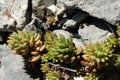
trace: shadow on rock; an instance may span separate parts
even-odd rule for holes
[[[108,30],[108,31],[116,34],[117,26],[115,26],[109,23],[102,19],[97,18],[92,16],[90,16],[86,19],[86,23],[88,23],[88,25],[94,25],[99,28],[104,30]]]
[[[44,80],[43,77],[44,76],[40,69],[40,65],[41,61],[39,59],[39,61],[34,63],[28,62],[28,58],[27,60],[24,56],[23,59],[24,57],[24,69],[29,76],[30,74],[30,78],[37,79],[35,78],[39,78],[39,80]]]
[[[7,40],[9,36],[12,32],[8,32],[0,31],[0,44],[8,43],[7,42]]]

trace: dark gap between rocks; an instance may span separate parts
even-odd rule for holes
[[[24,68],[23,68],[26,72],[24,73],[26,73],[31,76],[29,77],[34,79],[39,78],[43,78],[43,74],[40,69],[40,62],[41,64],[40,59],[38,62],[34,63],[32,63],[25,60],[27,59],[24,59]],[[24,56],[24,58],[25,58],[25,57]]]
[[[3,32],[5,31],[0,31],[0,44],[8,43],[7,42],[9,35],[13,32],[5,32],[7,31]]]
[[[27,19],[25,23],[26,24],[30,23],[30,22],[32,19],[32,0],[28,0],[28,6],[27,11],[25,15],[26,19]]]

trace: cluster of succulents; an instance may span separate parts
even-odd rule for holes
[[[75,60],[79,60],[80,58],[80,54],[82,51],[82,47],[81,47],[78,49],[75,48],[72,41],[72,37],[69,37],[67,40],[61,33],[58,37],[55,33],[51,32],[47,32],[45,36],[45,40],[46,48],[48,51],[48,53],[43,55],[42,57],[42,61],[46,62],[51,61],[55,63],[60,62],[71,63],[75,61]]]
[[[106,40],[106,41],[94,43],[89,43],[91,44],[86,45],[84,53],[82,56],[83,60],[80,61],[80,63],[83,67],[84,65],[86,69],[86,75],[87,75],[92,72],[93,73],[94,73],[98,70],[96,69],[102,69],[100,68],[105,67],[112,63],[113,62],[115,62],[110,59],[114,57],[114,53],[117,43],[117,37],[116,39],[115,35],[113,35],[109,36]]]
[[[44,50],[45,46],[45,44],[41,41],[40,37],[41,39],[41,35],[37,33],[31,32],[33,31],[29,32],[17,31],[18,32],[13,32],[9,37],[7,41],[9,45],[9,48],[15,51],[13,52],[16,54],[18,54],[24,56],[29,56],[30,57],[29,60],[31,62],[35,62],[39,60],[41,56],[40,53],[41,52]]]
[[[109,46],[111,48],[116,48],[117,47],[117,43],[118,39],[117,39],[115,34],[110,35],[106,40],[106,43],[104,43],[108,45],[106,46]]]
[[[106,39],[105,41],[94,43],[87,44],[84,49],[80,46],[79,48],[76,48],[73,43],[72,38],[73,37],[66,38],[61,34],[58,35],[53,32],[46,32],[44,36],[44,43],[41,39],[41,35],[37,33],[31,31],[29,32],[25,32],[21,31],[13,32],[8,39],[8,42],[7,40],[10,49],[14,50],[14,53],[17,54],[24,56],[28,56],[30,58],[26,58],[31,62],[36,62],[40,60],[41,60],[40,66],[41,65],[40,69],[45,75],[48,80],[60,80],[61,76],[60,70],[58,69],[56,70],[51,67],[48,63],[49,62],[56,64],[56,63],[61,65],[66,64],[65,66],[70,68],[71,68],[70,66],[66,66],[67,65],[71,65],[75,64],[74,67],[75,67],[77,71],[81,71],[80,74],[83,75],[87,75],[83,78],[86,80],[100,80],[100,77],[102,76],[97,75],[97,72],[103,69],[103,68],[107,68],[108,66],[113,65],[117,63],[119,66],[120,68],[120,49],[119,51],[120,45],[120,26],[118,26],[117,31],[117,36],[114,34],[113,34],[107,38]],[[79,63],[81,64],[76,64]],[[53,21],[54,23],[54,20]]]
[[[120,26],[118,26],[117,29],[116,33],[117,31],[117,44],[118,46],[117,53],[116,57],[117,55],[117,60],[116,61],[119,67],[120,67],[120,50],[119,52],[120,48],[119,50],[120,46]]]
[[[120,26],[118,26],[117,28],[117,32],[116,30],[118,37],[120,37]]]
[[[88,63],[87,67],[88,66],[99,66],[102,65],[100,66],[104,65],[102,63],[108,62],[106,61],[110,59],[111,56],[112,58],[113,49],[108,46],[103,42],[99,42],[97,43],[93,44],[95,43],[87,45],[85,51],[85,55],[82,56],[86,63],[87,61]],[[82,63],[84,63],[83,60]]]
[[[104,64],[101,64],[107,62],[110,58],[111,57],[113,56],[114,49],[116,46],[117,40],[115,36],[113,35],[110,36],[110,37],[106,39],[106,41],[94,43],[89,43],[91,44],[86,45],[85,53],[86,54],[82,55],[82,57],[85,61],[85,62],[89,64],[86,66],[100,66],[101,65],[102,66]],[[84,61],[80,62],[83,63],[84,63]]]

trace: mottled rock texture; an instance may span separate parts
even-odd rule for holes
[[[31,15],[30,11],[30,7],[29,9],[30,4],[29,6],[31,0],[21,0],[23,1],[19,0],[0,0],[0,28],[4,29],[9,30],[13,27],[15,27],[19,28],[24,27],[24,25],[28,23],[30,20],[30,13]]]
[[[24,69],[23,70],[24,66],[23,59],[21,56],[13,54],[13,51],[12,50],[8,50],[8,47],[5,45],[0,45],[0,59],[1,63],[0,72],[0,80],[38,80],[36,79],[30,78],[30,74],[29,76]]]
[[[58,0],[59,2],[63,2],[64,3],[68,6],[76,6],[79,2],[81,0]]]
[[[114,25],[116,25],[116,24],[120,19],[120,9],[119,11],[120,7],[120,3],[119,5],[120,1],[120,0],[61,0],[59,1],[66,3],[69,7],[70,5],[74,6],[74,5],[78,7],[82,10],[87,12],[91,15],[101,19],[105,20],[110,23]]]
[[[108,22],[113,25],[116,25],[120,19],[120,12],[119,7],[120,9],[120,3],[119,5],[120,1],[118,0],[21,0],[23,1],[19,0],[1,0],[0,3],[0,29],[7,30],[15,30],[16,28],[19,29],[23,28],[23,27],[31,21],[32,9],[33,8],[39,5],[44,5],[48,6],[52,4],[56,4],[58,2],[62,2],[66,4],[68,6],[74,6],[78,7],[82,10],[87,12],[88,13],[92,16],[96,17],[100,19],[102,19]]]
[[[120,19],[120,9],[119,11],[120,7],[120,3],[119,5],[120,1],[120,0],[80,0],[78,4],[78,7],[87,12],[91,15],[101,19],[105,20],[110,23],[114,25],[116,25],[117,21],[119,21]]]
[[[52,31],[57,34],[58,37],[60,34],[64,35],[65,38],[68,38],[74,36],[72,34],[67,31],[61,29],[57,30]]]

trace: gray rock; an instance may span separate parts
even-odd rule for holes
[[[76,6],[80,0],[57,0],[60,2],[64,3],[68,6]]]
[[[78,5],[78,7],[84,11],[88,12],[89,14],[98,18],[103,19],[110,23],[114,25],[116,25],[116,24],[120,19],[120,9],[119,11],[120,7],[120,0],[79,0]]]
[[[30,2],[30,0],[21,0],[23,1],[19,0],[0,0],[0,26],[1,24],[0,28],[4,29],[5,24],[6,25],[11,25],[8,27],[10,27],[15,24],[17,27],[17,28],[21,28],[22,27],[28,22],[29,22],[30,18],[29,19],[30,15],[29,16],[30,12],[29,11],[30,9],[28,6]],[[29,8],[29,10],[27,9]]]
[[[82,40],[82,39],[73,38],[73,43],[74,43],[76,48],[79,48],[81,45],[84,50],[85,45],[83,41]]]
[[[71,19],[69,20],[67,20],[62,27],[62,29],[67,29],[73,27],[75,27],[77,23],[78,22]]]
[[[40,0],[32,0],[32,7],[38,7],[39,5]]]
[[[99,27],[92,24],[89,25],[83,24],[83,28],[79,28],[78,33],[80,36],[81,34],[81,38],[83,42],[84,40],[84,44],[95,43],[98,41],[103,41],[109,36],[113,33],[109,32],[109,28],[105,30],[105,29],[102,28],[106,27],[108,26],[102,26],[102,25]]]
[[[74,36],[72,34],[67,31],[61,29],[59,30],[54,30],[53,32],[57,34],[58,37],[60,33],[61,34],[64,35],[66,39],[70,37],[70,36]]]
[[[59,0],[59,1],[64,3],[68,6],[76,6],[80,8],[82,10],[87,12],[91,15],[101,19],[103,19],[112,24],[115,25],[119,22],[117,21],[120,21],[120,12],[119,7],[120,9],[120,3],[119,5],[120,1],[120,0]]]
[[[35,24],[35,20],[37,19],[33,19],[31,22],[24,27],[23,31],[35,31],[36,29]]]
[[[23,59],[21,56],[13,54],[13,51],[12,50],[8,50],[8,49],[7,45],[0,45],[0,59],[1,63],[0,72],[0,80],[37,80],[39,79],[34,79],[30,78],[30,76],[26,74],[24,69],[22,68],[24,68]]]

